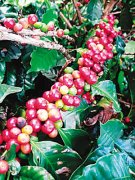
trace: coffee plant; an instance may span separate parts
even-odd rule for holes
[[[53,0],[31,0],[27,1],[1,0],[0,3],[0,180],[35,180],[39,179],[78,180],[98,180],[102,179],[106,180],[121,179],[130,180],[135,179],[135,68],[135,38],[134,34],[135,22],[134,12],[135,3],[131,0],[124,0],[120,1],[112,0],[108,1],[96,0],[73,0],[69,1]]]

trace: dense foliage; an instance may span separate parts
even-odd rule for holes
[[[0,0],[0,18],[1,22],[0,31],[0,118],[0,179],[12,179],[16,180],[35,179],[68,179],[72,180],[79,179],[103,179],[107,180],[114,179],[135,179],[135,92],[135,60],[134,11],[134,2],[129,0],[124,0],[117,3],[112,0],[108,2],[100,0],[68,1],[31,0],[27,1],[15,0]]]

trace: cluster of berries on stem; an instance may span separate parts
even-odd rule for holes
[[[90,92],[92,85],[98,82],[98,78],[100,77],[103,72],[104,63],[108,60],[113,58],[114,54],[114,47],[115,38],[119,35],[121,35],[121,33],[116,26],[118,22],[113,15],[109,15],[100,21],[98,25],[96,25],[95,36],[88,39],[86,43],[87,48],[80,53],[80,57],[77,61],[78,65],[78,69],[74,69],[71,67],[66,67],[63,74],[59,77],[58,82],[55,82],[51,87],[50,91],[45,91],[41,97],[31,99],[26,102],[26,117],[12,117],[7,120],[6,127],[0,135],[0,145],[5,145],[5,149],[9,150],[12,144],[16,144],[16,152],[21,152],[24,154],[28,154],[32,151],[30,141],[31,136],[36,136],[40,131],[47,135],[51,138],[55,138],[58,134],[58,129],[63,126],[61,111],[70,111],[79,106],[81,102],[81,98],[85,99],[88,104],[92,103],[95,99]],[[21,24],[23,28],[27,28],[28,24],[32,25],[36,28],[40,27],[37,16],[35,15],[29,15],[27,19],[20,20],[19,25],[12,20],[6,19],[4,22],[5,27],[12,29],[16,32],[16,27]],[[5,173],[1,164],[5,160],[0,160],[0,174]],[[55,27],[51,24],[47,30],[53,30]],[[58,36],[62,36],[64,32],[58,31]],[[27,26],[24,26],[22,22],[27,21]],[[8,163],[6,168],[8,171]]]

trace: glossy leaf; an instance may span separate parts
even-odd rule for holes
[[[63,174],[62,167],[66,168],[68,174],[75,170],[77,166],[81,163],[81,159],[79,155],[76,152],[69,148],[63,146],[55,142],[51,141],[45,141],[37,142],[31,141],[33,157],[33,162],[34,162],[36,166],[44,167],[47,171],[51,173],[55,179],[59,179],[58,178],[57,174]]]
[[[116,88],[112,81],[108,80],[104,80],[106,81],[102,81],[94,85],[92,85],[92,94],[94,95],[98,95],[103,96],[107,98],[113,103],[113,107],[115,112],[120,112],[121,110],[120,106],[118,102],[116,92]]]
[[[21,168],[20,175],[22,179],[25,178],[33,180],[38,180],[36,179],[43,180],[54,180],[54,179],[51,174],[48,173],[44,168],[36,166],[22,166]]]
[[[120,56],[124,53],[125,49],[124,50],[125,46],[125,43],[121,36],[117,36],[116,39],[116,50],[119,56]]]
[[[0,174],[0,180],[5,180],[5,174]]]
[[[20,58],[19,57],[21,56],[21,51],[19,45],[16,44],[12,42],[8,42],[7,40],[6,46],[7,44],[6,50],[7,48],[7,53],[5,55],[4,60],[10,62],[11,60],[15,60]]]
[[[57,21],[58,15],[58,11],[57,13],[56,9],[51,9],[47,10],[47,11],[43,16],[42,22],[47,24],[48,23],[51,21],[55,21],[53,22]]]
[[[122,157],[117,153],[115,154],[110,154],[102,157],[97,160],[96,164],[86,166],[83,170],[83,174],[82,177],[87,180],[88,179],[94,180],[103,179],[107,180],[114,179],[122,179],[131,180],[131,177],[128,168],[125,163]]]
[[[15,152],[16,148],[16,145],[15,144],[11,144],[13,145],[9,148],[11,149],[7,151],[9,152],[7,152],[5,158],[7,161],[11,161],[16,158],[16,150]]]
[[[106,147],[102,146],[96,149],[92,152],[90,150],[90,152],[83,163],[74,171],[70,178],[70,180],[78,180],[78,177],[81,177],[82,173],[84,167],[90,164],[92,164],[96,163],[96,162],[99,158],[108,154],[109,152],[110,154],[110,149],[108,148],[104,148]]]
[[[1,84],[4,78],[6,67],[6,65],[4,61],[2,62],[0,62],[0,82]]]
[[[59,129],[59,133],[65,145],[70,147],[71,148],[75,150],[80,154],[82,154],[83,151],[83,153],[88,149],[89,145],[89,137],[87,133],[86,132],[86,131],[79,129],[71,129],[61,128],[63,129]],[[81,141],[81,145],[80,147],[80,143]]]
[[[115,142],[122,136],[123,132],[124,126],[119,120],[115,119],[108,121],[107,123],[103,124],[100,125],[100,137],[98,139],[98,145],[101,146],[108,147],[113,149],[114,145]]]
[[[33,72],[43,71],[47,71],[56,66],[57,64],[57,62],[60,58],[61,60],[61,54],[60,56],[56,50],[49,50],[42,48],[36,48],[36,50],[34,50],[32,54],[31,65],[31,69],[28,71],[32,72],[35,71]]]
[[[88,19],[90,19],[92,21],[99,20],[101,18],[102,14],[102,1],[100,0],[90,0],[90,3],[88,4],[87,15]]]
[[[15,93],[20,92],[22,89],[19,87],[10,86],[5,84],[0,84],[0,104],[2,102],[7,95]]]

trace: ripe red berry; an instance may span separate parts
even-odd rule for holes
[[[76,79],[74,80],[74,84],[77,89],[79,89],[83,88],[85,83],[83,79],[81,78]]]
[[[55,82],[53,86],[52,84],[51,90],[54,89],[59,89],[63,84],[59,82]]]
[[[49,134],[53,131],[55,127],[53,122],[51,120],[47,120],[44,124],[45,125],[42,125],[41,129],[43,133],[48,134]]]
[[[26,118],[28,121],[34,118],[36,118],[36,116],[37,114],[35,109],[27,109],[26,112]]]
[[[125,117],[125,119],[124,119],[126,123],[130,123],[130,118],[129,117]]]
[[[6,174],[9,168],[9,166],[7,162],[7,161],[1,159],[0,162],[0,174]]]
[[[75,96],[73,97],[74,101],[73,102],[73,106],[78,107],[80,105],[81,101],[79,97]]]
[[[57,137],[58,133],[57,129],[55,129],[50,133],[47,135],[51,138],[53,138]]]
[[[52,102],[52,99],[50,97],[50,91],[45,91],[42,96],[42,97],[48,101],[48,102]]]
[[[22,30],[23,28],[22,24],[18,23],[17,22],[14,26],[13,30],[17,33],[18,32]]]
[[[96,83],[98,79],[96,74],[90,74],[90,75],[87,79],[87,83],[91,85],[95,84]]]
[[[18,23],[22,25],[24,29],[27,29],[29,25],[28,23],[28,19],[26,18],[21,18],[21,20],[20,18],[18,22],[20,22]]]
[[[101,66],[100,65],[100,64],[95,63],[92,68],[93,71],[97,73],[100,73],[102,70]]]
[[[35,105],[36,99],[31,99],[27,101],[26,104],[26,108],[29,109],[34,109],[35,107]]]
[[[4,142],[5,141],[6,142],[10,140],[10,134],[8,129],[4,129],[2,132],[2,137]]]
[[[88,67],[82,67],[81,69],[80,67],[80,72],[81,76],[83,79],[87,79],[88,76],[89,78],[90,72],[90,68]]]
[[[19,128],[15,127],[9,130],[9,131],[11,139],[16,139],[17,137],[21,132],[21,130]]]
[[[35,104],[35,108],[38,109],[46,109],[47,103],[48,103],[47,100],[42,97],[40,97],[36,99]]]
[[[93,62],[93,61],[87,58],[84,58],[84,66],[88,67],[92,67],[94,63]]]
[[[77,95],[82,95],[84,91],[84,89],[82,87],[81,89],[77,89]]]
[[[71,88],[73,85],[73,79],[71,79],[67,77],[64,76],[63,79],[63,84],[67,86],[69,88]]]
[[[68,95],[64,95],[62,98],[63,103],[68,106],[72,106],[74,101],[74,100],[73,96],[66,94]]]
[[[1,134],[0,135],[0,146],[3,142],[3,138]]]
[[[59,90],[57,89],[53,89],[50,91],[50,95],[51,101],[56,101],[60,99],[61,98],[61,94]]]
[[[4,21],[4,26],[9,29],[13,29],[15,24],[15,23],[14,19],[10,18],[6,18]]]
[[[51,109],[48,114],[50,120],[54,122],[56,122],[58,120],[62,119],[61,114],[59,110],[55,108],[56,109]]]
[[[41,121],[40,121],[36,118],[32,119],[29,123],[29,125],[31,125],[33,129],[33,132],[39,132],[41,129]]]
[[[32,25],[38,21],[38,17],[34,14],[30,14],[29,16],[28,14],[28,22],[31,26]]]
[[[57,36],[61,38],[61,36],[62,38],[64,34],[64,30],[62,29],[58,29],[57,32]]]
[[[6,150],[9,150],[11,146],[11,145],[15,144],[16,146],[16,151],[17,153],[20,149],[20,146],[17,140],[18,139],[10,139],[6,144]]]
[[[27,144],[21,145],[20,148],[23,154],[30,154],[30,153],[32,149],[31,150],[31,146],[28,142]]]
[[[53,31],[55,26],[53,21],[51,21],[47,24],[48,30],[49,31]]]
[[[17,119],[16,117],[10,117],[12,118],[8,119],[6,125],[8,129],[10,129],[14,127],[16,127]]]

